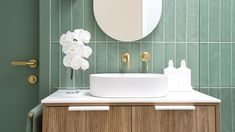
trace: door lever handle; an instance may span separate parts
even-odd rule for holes
[[[29,60],[28,62],[22,61],[13,61],[10,63],[14,66],[27,66],[31,68],[36,68],[37,66],[37,61],[34,59]]]

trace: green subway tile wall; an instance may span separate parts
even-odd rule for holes
[[[152,54],[152,58],[149,64],[149,72],[154,73],[161,73],[166,66],[169,59],[173,59],[178,68],[182,59],[186,59],[190,68],[192,69],[192,84],[195,89],[207,94],[222,99],[221,115],[222,132],[235,132],[235,68],[235,0],[163,0],[163,12],[161,20],[156,29],[149,35],[145,38],[139,41],[128,43],[117,41],[104,34],[97,24],[93,14],[93,0],[50,0],[50,56],[50,87],[49,91],[52,92],[58,89],[68,89],[72,87],[83,89],[89,89],[89,74],[96,73],[104,73],[123,72],[122,65],[120,58],[122,53],[128,51],[131,55],[131,70],[127,71],[132,73],[141,72],[142,66],[139,56],[143,51],[147,51]],[[93,49],[93,55],[89,58],[90,68],[86,71],[77,71],[74,75],[74,80],[69,80],[70,70],[62,65],[63,54],[59,42],[60,35],[65,32],[77,28],[83,28],[91,32],[92,38],[91,43],[87,44]]]
[[[235,132],[235,85],[235,38],[235,0],[200,0],[200,54],[200,85],[201,91],[207,94],[222,99],[221,110],[221,132]]]
[[[142,72],[142,64],[140,60],[140,55],[143,51],[147,51],[152,54],[152,58],[148,65],[149,71],[151,73],[162,73],[163,68],[167,66],[168,60],[173,59],[178,68],[182,59],[186,59],[190,68],[192,69],[193,82],[192,83],[194,87],[199,87],[199,23],[199,0],[163,0],[163,14],[160,23],[154,31],[144,39],[135,42],[127,43],[117,41],[104,34],[97,24],[94,17],[93,10],[93,0],[51,0],[50,5],[51,36],[50,37],[51,46],[50,85],[50,91],[53,91],[57,89],[67,89],[73,87],[83,89],[89,88],[89,74],[93,73],[97,73],[129,72],[133,73]],[[69,80],[70,70],[62,65],[63,54],[59,42],[59,38],[61,34],[66,32],[66,31],[78,28],[83,28],[91,32],[92,38],[91,43],[87,44],[93,49],[93,55],[89,58],[90,68],[86,71],[76,71],[74,78],[74,80]],[[130,71],[123,70],[120,58],[121,54],[126,51],[131,53],[131,67]]]

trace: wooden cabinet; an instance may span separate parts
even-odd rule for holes
[[[132,131],[135,132],[217,132],[216,129],[216,119],[215,121],[216,113],[215,106],[198,106],[193,110],[155,110],[153,106],[136,106],[132,107]]]
[[[131,107],[111,107],[110,110],[106,111],[99,110],[95,111],[70,111],[69,112],[68,107],[44,107],[43,116],[43,132],[131,132]]]
[[[70,107],[64,106],[44,106],[43,111],[43,132],[219,132],[219,108],[217,104],[213,105],[195,105],[195,109],[192,110],[188,109],[156,109],[157,103],[156,106],[152,105],[138,105],[121,105],[120,106],[114,105],[109,107],[109,110],[86,110],[82,109],[78,110],[70,109]]]

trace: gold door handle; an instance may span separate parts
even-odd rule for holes
[[[29,66],[31,68],[36,68],[37,66],[37,61],[34,59],[29,60],[28,62],[20,61],[13,61],[10,63],[14,66]]]

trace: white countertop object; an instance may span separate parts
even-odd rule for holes
[[[220,100],[213,97],[209,96],[205,94],[194,90],[190,91],[180,92],[168,92],[168,95],[164,97],[154,98],[107,98],[95,97],[90,95],[90,90],[81,90],[78,94],[72,95],[66,94],[66,91],[69,91],[67,90],[59,90],[54,93],[45,98],[46,99],[41,100],[41,103],[45,104],[56,103],[218,103],[222,102]]]

